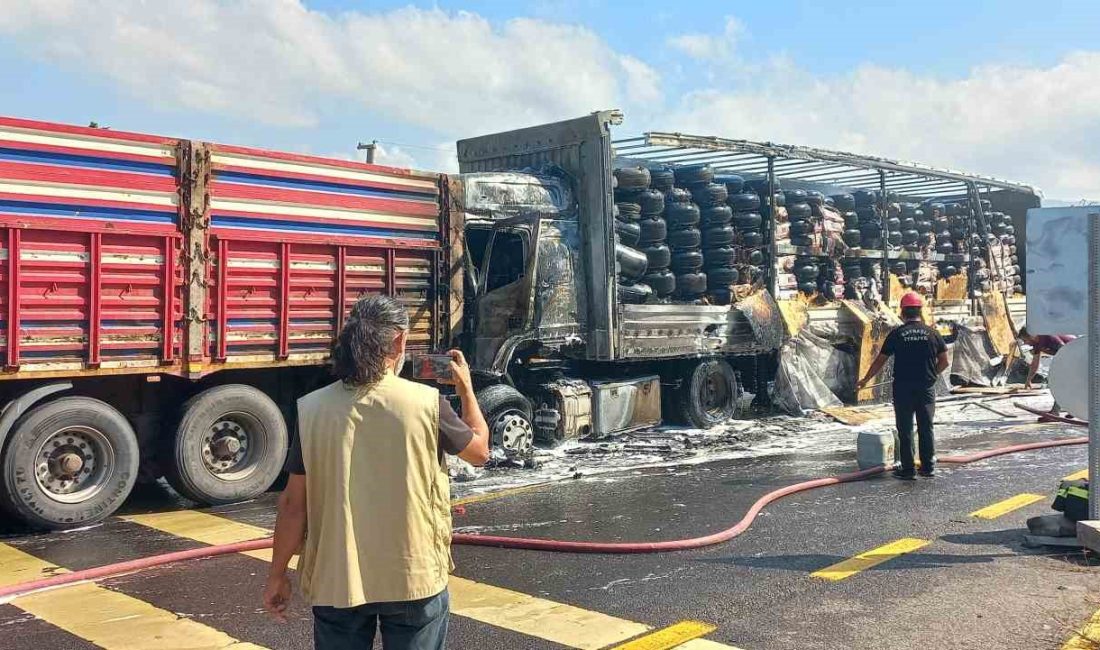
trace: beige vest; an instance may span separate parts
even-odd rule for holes
[[[306,471],[308,530],[299,565],[303,593],[312,605],[352,607],[366,603],[415,600],[433,596],[445,589],[451,568],[450,544],[452,528],[447,464],[440,462],[438,439],[438,391],[388,374],[370,391],[350,389],[337,381],[298,400],[299,432]]]

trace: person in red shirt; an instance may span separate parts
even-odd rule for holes
[[[1025,326],[1019,330],[1019,339],[1032,347],[1032,358],[1024,388],[1030,390],[1033,386],[1033,381],[1038,371],[1043,354],[1053,356],[1063,347],[1077,337],[1070,335],[1031,335]],[[1060,412],[1059,406],[1055,400],[1050,413],[1056,414]]]

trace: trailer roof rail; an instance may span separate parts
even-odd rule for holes
[[[773,159],[775,172],[781,179],[816,185],[855,189],[876,190],[880,188],[881,174],[885,173],[888,187],[903,196],[918,198],[965,195],[967,185],[974,184],[980,192],[1007,191],[1042,196],[1040,189],[1027,184],[916,163],[804,146],[655,131],[613,141],[616,156],[645,163],[689,164],[706,163],[720,170],[758,176],[766,175],[769,159]]]

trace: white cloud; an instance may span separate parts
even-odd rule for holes
[[[568,117],[659,97],[657,73],[642,61],[614,51],[592,31],[581,27],[517,17],[498,26],[475,14],[409,7],[388,12],[327,14],[306,8],[299,0],[192,0],[172,3],[137,0],[0,0],[0,35],[32,56],[109,78],[140,100],[283,125],[310,126],[318,123],[326,108],[358,105],[363,111],[444,133],[478,133]]]
[[[839,77],[816,77],[786,62],[756,67],[761,72],[738,87],[702,89],[686,94],[668,114],[662,129],[819,146],[906,159],[1029,183],[1040,187],[1047,196],[1063,198],[1100,197],[1100,167],[1096,155],[1100,140],[1100,52],[1077,52],[1048,67],[979,66],[957,79],[939,79],[899,69],[865,65]]]
[[[725,18],[724,28],[721,34],[691,33],[673,36],[666,40],[669,46],[696,60],[713,62],[728,61],[735,54],[738,43],[744,31],[744,26],[739,20],[731,16]]]

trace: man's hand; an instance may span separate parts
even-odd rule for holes
[[[1025,383],[1023,388],[1026,390],[1030,390],[1033,389],[1033,384],[1032,382],[1029,378]]]
[[[270,616],[281,623],[287,622],[286,612],[292,596],[291,584],[285,572],[269,575],[263,594],[263,603]]]
[[[458,350],[451,350],[447,352],[451,357],[451,375],[450,379],[441,381],[440,383],[452,384],[456,387],[456,391],[461,395],[466,391],[473,395],[473,383],[469,366],[462,352]]]

